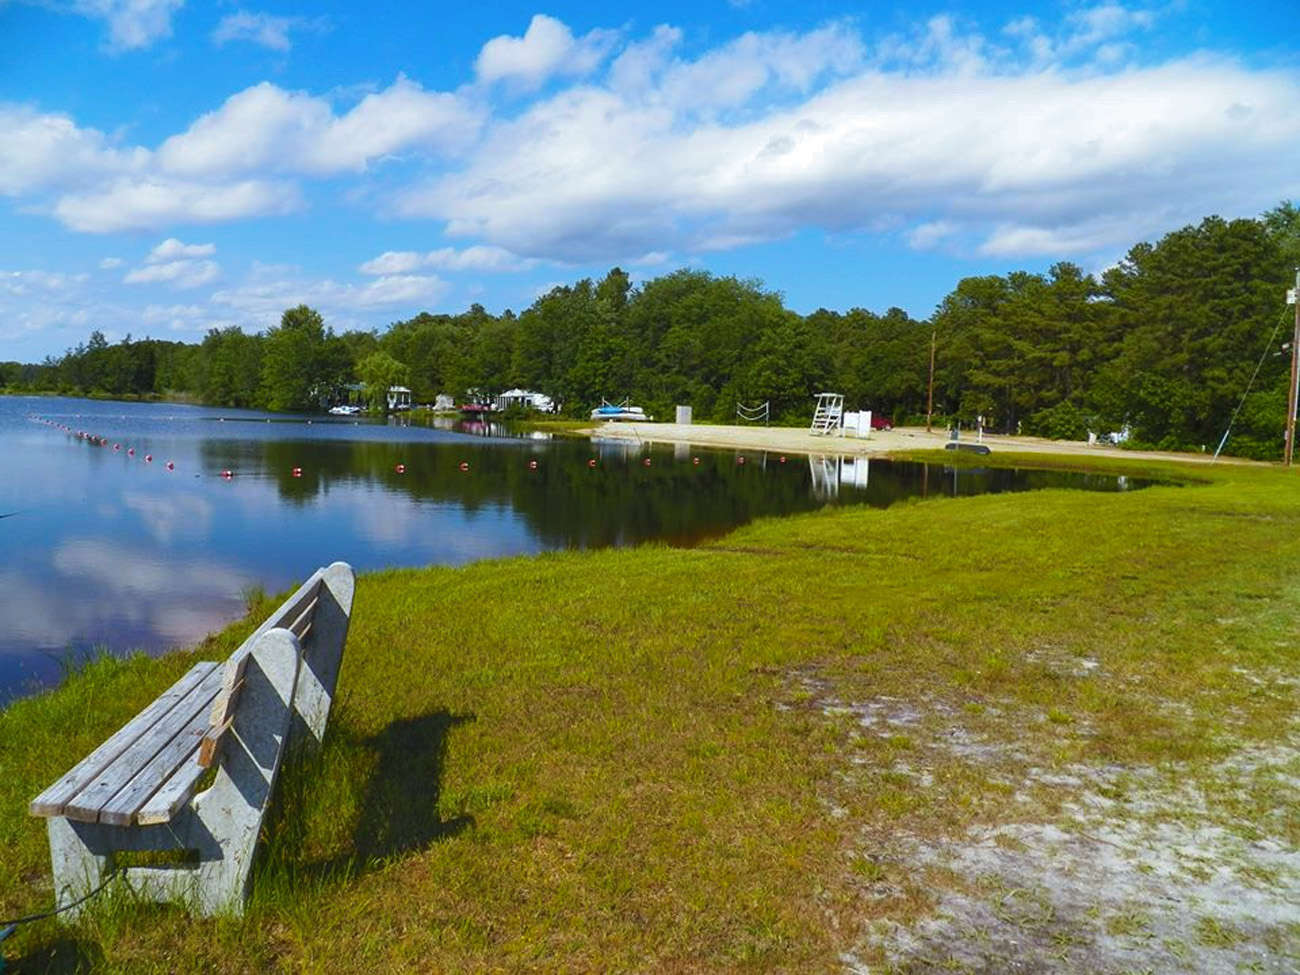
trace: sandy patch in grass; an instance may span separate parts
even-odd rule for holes
[[[903,812],[890,824],[865,825],[850,865],[861,881],[864,920],[855,946],[840,958],[846,969],[857,972],[1181,972],[1199,975],[1246,972],[1300,972],[1300,733],[1268,746],[1245,746],[1214,765],[1143,768],[1043,763],[1043,740],[1056,731],[1044,717],[986,705],[962,708],[945,701],[881,697],[852,703],[835,698],[826,682],[804,674],[795,700],[856,725],[849,769],[826,803],[842,819],[853,805],[852,791],[897,787],[920,799],[921,813]],[[995,814],[944,817],[944,803],[959,804],[963,787],[952,783],[968,775],[974,791],[1001,786],[1005,796]],[[1067,664],[1075,673],[1095,670],[1073,660]],[[1087,728],[1069,727],[1061,735],[1089,734]],[[1026,733],[1005,733],[1021,721]]]

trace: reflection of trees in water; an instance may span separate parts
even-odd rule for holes
[[[779,466],[772,457],[765,471],[761,456],[751,455],[746,465],[739,465],[732,454],[700,453],[701,464],[673,460],[671,448],[629,452],[597,451],[590,443],[550,444],[538,450],[525,441],[514,444],[422,444],[375,442],[211,441],[202,444],[205,470],[235,469],[237,476],[255,474],[272,477],[282,500],[302,505],[329,491],[331,485],[354,484],[406,496],[413,500],[452,503],[469,512],[492,506],[509,507],[520,514],[538,538],[550,546],[595,546],[630,543],[654,538],[687,544],[757,517],[813,509],[821,504],[810,492],[807,470],[794,463]],[[302,467],[302,477],[292,477],[293,467]],[[595,469],[587,465],[591,457],[599,458]],[[528,461],[538,460],[537,470],[529,470]],[[398,463],[406,466],[405,474],[394,471]],[[648,468],[641,461],[646,455],[653,459]],[[461,462],[469,463],[469,472],[460,471]]]
[[[212,441],[202,445],[206,470],[230,469],[273,477],[282,501],[306,505],[336,485],[354,485],[416,500],[455,505],[470,513],[489,507],[508,507],[521,515],[536,538],[551,547],[592,547],[657,539],[687,545],[757,518],[810,510],[832,501],[884,507],[909,497],[981,493],[1049,487],[1116,488],[1115,478],[1040,471],[927,469],[924,464],[832,457],[809,460],[791,455],[783,465],[775,454],[746,453],[746,464],[738,464],[734,453],[619,446],[616,450],[584,442],[448,444],[353,441]],[[302,477],[292,477],[292,468],[301,467]]]

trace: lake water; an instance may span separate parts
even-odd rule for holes
[[[903,498],[1066,486],[1108,491],[1138,486],[1113,477],[1014,471],[960,472],[917,464],[723,451],[512,435],[492,425],[442,429],[404,423],[289,417],[237,410],[47,398],[0,396],[0,702],[58,680],[66,665],[100,649],[157,653],[192,643],[243,614],[247,590],[284,591],[322,565],[341,558],[358,569],[443,564],[562,548],[635,544],[652,538],[687,545],[760,517],[815,509],[827,503],[887,505]]]

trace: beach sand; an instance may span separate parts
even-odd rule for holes
[[[948,431],[937,428],[928,433],[923,427],[904,427],[887,431],[873,430],[868,437],[814,435],[804,428],[725,425],[691,425],[649,422],[608,422],[595,425],[589,432],[596,437],[656,443],[691,444],[711,447],[805,454],[826,454],[880,456],[911,450],[943,449],[949,438]],[[983,442],[993,452],[1026,452],[1065,455],[1113,456],[1117,458],[1165,460],[1208,464],[1213,461],[1213,445],[1207,445],[1206,452],[1189,453],[1128,450],[1109,445],[985,433],[981,441],[973,431],[961,431],[961,443]],[[1261,463],[1223,456],[1218,463]]]

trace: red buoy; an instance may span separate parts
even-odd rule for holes
[[[700,458],[697,456],[692,459],[692,464],[698,466],[700,463]]]
[[[114,443],[113,447],[114,451],[120,451],[121,448],[119,443]]]
[[[643,465],[647,467],[651,467],[651,458],[648,457],[643,460]]]
[[[404,474],[406,471],[406,465],[399,463],[394,468],[395,473],[400,474]]]
[[[151,454],[150,456],[148,453],[145,457],[145,461],[148,463],[151,463],[153,459]]]
[[[174,462],[168,461],[165,466],[168,471],[174,471]]]
[[[786,457],[782,454],[779,458],[779,462],[782,464],[786,463]]]
[[[467,462],[461,461],[458,466],[460,471],[465,472],[469,472],[469,465]]]
[[[528,463],[528,468],[531,470],[535,470],[538,468],[538,464],[536,460],[530,460]]]
[[[597,465],[597,461],[594,457],[588,460],[588,467],[594,469]]]
[[[302,468],[298,467],[291,468],[291,476],[299,479],[302,475]]]
[[[742,465],[746,463],[744,456],[738,456],[735,462],[739,465]]]
[[[135,450],[133,447],[129,447],[127,451],[128,456],[134,456],[135,452]]]
[[[221,475],[224,479],[231,479],[234,475],[233,471],[229,469],[224,469],[226,470],[222,470]]]

